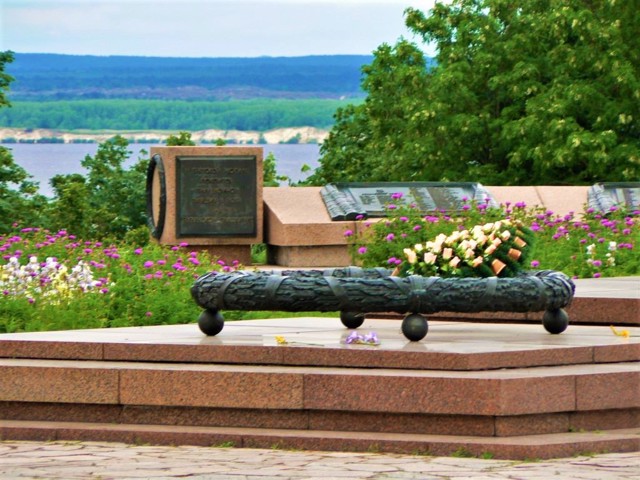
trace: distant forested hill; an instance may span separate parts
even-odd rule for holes
[[[371,62],[372,56],[347,55],[291,57],[227,58],[180,58],[113,56],[77,56],[73,55],[16,53],[14,62],[6,66],[6,72],[14,77],[9,94],[10,101],[45,100],[129,99],[192,100],[239,100],[261,98],[300,99],[331,99],[363,97],[360,85],[362,66]]]

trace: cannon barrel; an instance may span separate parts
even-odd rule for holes
[[[323,270],[245,271],[223,273],[211,272],[197,279],[191,290],[193,298],[198,305],[211,311],[228,310],[271,310],[296,312],[305,311],[377,312],[420,313],[428,314],[440,311],[467,312],[498,311],[521,312],[558,310],[570,304],[576,287],[564,273],[553,271],[541,271],[512,278],[449,278],[413,276],[405,277],[394,277],[387,269],[362,269],[355,267]]]

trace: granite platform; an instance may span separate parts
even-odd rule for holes
[[[116,441],[130,443],[213,445],[232,443],[237,447],[280,448],[339,451],[375,451],[448,455],[458,451],[509,459],[564,457],[583,452],[617,452],[640,451],[640,326],[617,326],[616,333],[607,325],[571,325],[562,335],[549,335],[540,324],[473,322],[430,319],[430,332],[421,342],[409,342],[401,333],[398,319],[368,319],[358,330],[364,334],[374,330],[382,343],[378,346],[344,344],[349,331],[334,317],[307,317],[227,322],[222,332],[213,338],[203,335],[195,324],[167,326],[11,334],[0,335],[0,439]],[[614,284],[609,291],[600,284],[603,295],[614,295]],[[279,343],[275,336],[285,338],[286,344]]]

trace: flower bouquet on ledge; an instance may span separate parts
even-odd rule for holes
[[[513,277],[518,275],[526,263],[534,239],[533,231],[518,221],[505,219],[495,222],[475,226],[469,230],[458,230],[448,235],[441,233],[434,240],[416,244],[403,250],[405,258],[394,273],[400,276],[418,275],[423,276],[456,277]]]

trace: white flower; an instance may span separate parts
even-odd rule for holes
[[[409,248],[406,248],[403,250],[407,259],[410,264],[415,264],[417,260],[417,256],[416,251],[413,250]]]
[[[423,258],[425,264],[432,265],[434,264],[437,258],[437,257],[434,253],[430,252],[426,252],[428,253],[425,253]]]

